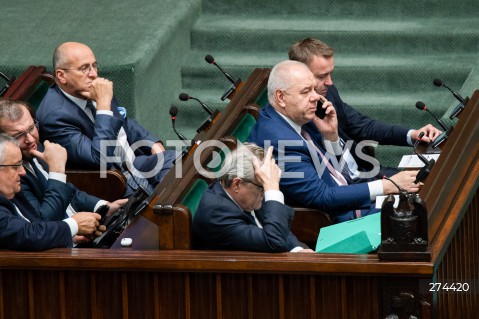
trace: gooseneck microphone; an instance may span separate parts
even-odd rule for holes
[[[436,86],[440,87],[444,87],[449,90],[458,101],[464,106],[466,106],[467,103],[469,98],[468,97],[465,99],[458,93],[450,88],[451,87],[446,86],[442,80],[436,78],[436,79],[433,80],[433,84]]]
[[[416,148],[419,142],[422,138],[424,136],[424,132],[421,132],[413,147],[415,153],[418,157],[425,165],[420,170],[416,176],[414,183],[418,183],[422,181],[428,175],[432,168],[435,163],[435,159],[428,160],[421,154],[418,153]]]
[[[436,120],[441,127],[442,127],[444,131],[439,135],[431,145],[431,147],[435,149],[436,148],[443,142],[448,138],[453,129],[453,126],[449,127],[448,127],[436,116],[430,111],[429,111],[424,103],[420,101],[417,101],[416,106],[419,110],[424,110],[431,114]]]
[[[444,84],[442,80],[438,79],[434,79],[433,84],[436,86],[440,87],[444,87],[450,91],[453,95],[460,103],[454,108],[449,117],[452,120],[463,110],[469,101],[469,97],[464,98],[456,92]]]
[[[440,119],[429,110],[423,102],[419,101],[417,101],[416,106],[417,109],[426,111],[432,115],[436,120],[438,123],[445,131],[449,129],[448,128],[441,119]]]
[[[384,174],[383,179],[385,179],[389,181],[398,189],[400,194],[407,195],[410,193],[406,191],[406,190],[401,187],[395,182],[390,178],[385,175]]]
[[[237,80],[233,78],[230,74],[226,72],[217,64],[212,56],[208,54],[208,55],[205,56],[205,60],[210,64],[212,64],[216,66],[225,76],[231,83],[236,84]]]
[[[173,104],[170,108],[169,114],[170,114],[172,122],[172,127],[174,131],[180,140],[188,141],[188,139],[176,130],[175,126],[175,122],[176,116],[178,113],[178,108],[175,106]]]
[[[222,96],[221,99],[223,101],[227,98],[231,99],[234,95],[236,90],[240,88],[242,84],[242,81],[240,77],[236,79],[228,73],[223,70],[215,61],[213,57],[209,54],[205,56],[206,63],[207,62],[216,66],[225,76],[232,84],[226,91]]]
[[[206,112],[208,112],[211,116],[213,113],[213,111],[204,103],[198,99],[194,97],[192,97],[185,93],[180,93],[179,95],[179,99],[182,101],[187,101],[190,99],[192,99],[198,101]]]

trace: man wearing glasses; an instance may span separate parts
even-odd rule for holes
[[[125,196],[129,195],[137,188],[139,184],[151,190],[159,183],[173,165],[174,157],[174,151],[166,151],[159,140],[135,121],[121,114],[118,109],[119,105],[113,94],[113,83],[107,79],[98,77],[98,65],[94,54],[90,48],[82,43],[66,42],[56,48],[53,58],[53,66],[57,85],[49,90],[40,105],[37,114],[42,140],[48,140],[59,144],[66,148],[68,155],[68,165],[77,167],[98,169],[114,167],[123,171],[127,179],[127,190]],[[128,170],[135,174],[133,178]],[[130,170],[125,169],[125,164]],[[141,147],[135,146],[141,143]]]
[[[80,212],[69,218],[57,221],[44,221],[35,214],[33,208],[21,191],[20,178],[26,173],[22,163],[22,156],[17,140],[5,134],[0,134],[0,248],[18,250],[42,250],[59,247],[72,247],[73,243],[72,237],[76,235],[91,237],[100,236],[106,227],[99,224],[101,216],[95,213]],[[59,211],[63,208],[60,201],[52,202],[52,206],[43,208]]]
[[[37,215],[44,220],[61,220],[80,211],[93,212],[103,205],[109,205],[109,210],[107,214],[112,214],[128,201],[123,199],[110,203],[81,191],[72,185],[66,183],[65,167],[67,156],[65,149],[60,145],[46,141],[44,145],[39,143],[39,133],[37,129],[37,123],[32,117],[29,107],[23,102],[11,100],[0,100],[0,133],[4,133],[16,139],[21,151],[23,163],[26,173],[21,178],[23,194],[30,203]],[[56,210],[48,208],[54,207],[56,203],[61,203],[62,209]]]
[[[263,149],[253,144],[240,144],[238,148],[227,155],[223,167],[220,172],[223,174],[219,181],[211,185],[204,193],[193,221],[193,248],[198,249],[213,249],[270,252],[313,252],[297,240],[290,230],[294,210],[284,204],[283,196],[279,189],[279,181],[281,177],[281,171],[272,156],[273,149],[271,146],[265,155]]]

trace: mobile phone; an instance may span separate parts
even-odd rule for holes
[[[317,109],[315,113],[318,118],[323,119],[325,118],[326,114],[326,109],[323,109],[322,107],[323,101],[319,100],[321,101],[319,101],[318,102]],[[322,103],[320,104],[319,102],[320,102]]]

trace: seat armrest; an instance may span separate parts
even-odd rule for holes
[[[123,198],[126,190],[126,179],[122,172],[118,170],[106,170],[106,178],[101,178],[100,171],[94,170],[86,170],[74,169],[66,171],[67,177],[67,181],[71,183],[81,190],[87,192],[87,193],[108,201],[114,201],[118,199]]]
[[[295,213],[291,228],[292,233],[298,238],[298,240],[306,244],[314,250],[315,248],[317,239],[321,228],[331,225],[331,220],[330,215],[322,211],[316,209],[299,207],[294,207]]]

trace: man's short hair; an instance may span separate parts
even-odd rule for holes
[[[325,43],[317,39],[313,38],[305,38],[293,44],[290,48],[288,53],[289,59],[301,62],[308,66],[313,56],[322,56],[326,58],[332,57],[334,53],[334,49]]]
[[[261,161],[264,157],[264,149],[253,143],[246,143],[242,144],[240,143],[235,150],[228,153],[224,161],[223,168],[227,169],[226,173],[221,177],[221,181],[225,187],[229,187],[235,178],[240,178],[247,181],[255,181],[255,174],[253,164],[253,157],[257,158]]]
[[[274,106],[275,98],[275,94],[276,90],[280,90],[284,91],[290,88],[294,83],[291,78],[290,66],[299,65],[303,65],[307,70],[307,66],[302,62],[289,60],[284,61],[280,62],[273,67],[270,73],[267,85],[268,93],[268,100],[270,104]]]
[[[2,121],[6,120],[14,122],[19,120],[24,114],[24,109],[21,107],[23,106],[29,111],[33,118],[34,118],[32,109],[27,102],[20,101],[9,99],[0,100],[0,133],[5,133],[3,126],[1,125]]]
[[[6,154],[5,149],[6,145],[9,143],[13,144],[19,147],[19,142],[14,138],[6,134],[2,133],[0,133],[0,164],[4,164]]]

